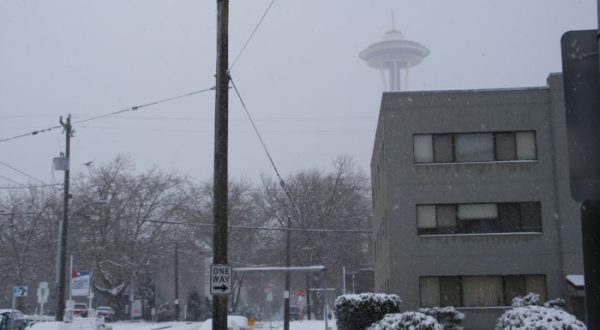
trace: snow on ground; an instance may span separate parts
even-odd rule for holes
[[[108,324],[115,330],[198,330],[202,324],[202,322],[163,322],[159,323],[143,322],[116,322]],[[325,322],[321,320],[319,321],[296,321],[290,322],[290,330],[318,330],[325,329]],[[271,325],[267,322],[258,322],[253,329],[260,330],[267,330],[265,329],[279,330],[283,330],[283,322],[279,321],[273,321]],[[330,330],[337,330],[335,324],[335,320],[330,320],[329,323]]]
[[[113,330],[178,330],[195,330],[199,329],[203,322],[161,322],[157,323],[147,322],[132,322],[120,321],[122,322],[109,323]]]

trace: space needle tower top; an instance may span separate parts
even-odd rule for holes
[[[429,53],[428,49],[422,45],[414,41],[408,39],[399,31],[393,26],[392,30],[385,33],[382,40],[371,45],[364,50],[359,54],[360,58],[366,62],[369,66],[380,70],[383,83],[386,91],[397,91],[406,90],[409,68],[419,64]],[[403,84],[400,83],[404,80]]]

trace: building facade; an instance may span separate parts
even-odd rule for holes
[[[583,274],[579,205],[570,198],[565,115],[561,74],[550,74],[545,87],[511,89],[384,93],[378,123],[371,166],[374,210],[375,290],[398,294],[404,301],[404,311],[433,306],[456,306],[467,315],[466,324],[469,329],[490,329],[499,315],[509,306],[513,297],[529,292],[539,293],[542,299],[562,298],[569,301],[566,275]],[[581,301],[573,297],[574,305]]]

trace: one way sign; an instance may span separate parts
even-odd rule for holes
[[[210,294],[215,295],[227,295],[231,294],[232,280],[232,267],[227,265],[211,265],[210,286]]]

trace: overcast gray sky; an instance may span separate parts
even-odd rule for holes
[[[361,168],[368,172],[382,89],[380,75],[360,60],[357,54],[391,28],[391,13],[395,12],[396,27],[408,37],[428,47],[432,53],[411,72],[409,90],[469,89],[544,86],[548,73],[561,71],[559,36],[566,30],[596,28],[596,0],[375,0],[277,0],[253,39],[232,70],[232,76],[257,124],[283,176],[310,167],[328,168],[337,155],[350,154]],[[214,86],[216,5],[213,0],[1,0],[0,5],[0,139],[56,125],[60,115],[72,114],[74,121]],[[76,134],[72,142],[72,171],[85,172],[84,162],[94,160],[96,164],[106,163],[119,155],[129,155],[140,171],[155,164],[167,171],[173,170],[204,181],[213,177],[214,92],[208,92],[126,114],[75,125]],[[52,181],[51,159],[64,150],[64,135],[59,129],[49,132],[0,143],[0,160],[47,182]],[[262,173],[274,174],[235,94],[230,92],[230,176],[255,178]],[[271,0],[230,0],[230,61],[234,58]],[[28,183],[28,178],[0,165],[0,185],[13,184],[2,177],[23,183]],[[59,182],[63,175],[58,172],[54,175]]]

